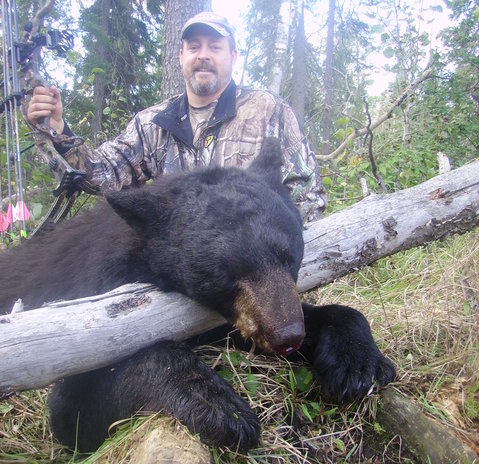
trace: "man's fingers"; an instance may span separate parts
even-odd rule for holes
[[[48,103],[52,105],[53,105],[57,102],[57,98],[54,97],[49,94],[36,94],[31,98],[30,103],[35,103],[33,104],[40,103]]]
[[[51,96],[51,92],[47,89],[46,88],[41,86],[38,86],[33,89],[32,98],[37,98],[43,96]]]
[[[60,93],[59,89],[54,86],[51,86],[49,90],[49,94],[55,98],[56,99],[60,99]]]
[[[57,98],[61,95],[60,94],[59,89],[54,86],[47,88],[43,86],[38,86],[33,89],[33,94],[34,96],[45,95],[51,96]]]
[[[62,115],[63,110],[62,106],[61,97],[58,89],[54,86],[47,88],[39,86],[34,88],[33,94],[28,105],[27,114],[27,118],[34,123],[42,118],[49,117],[51,127],[59,133],[62,133],[64,126]]]
[[[33,111],[30,111],[28,115],[30,120],[35,120],[46,117],[50,117],[51,115],[51,111],[49,110],[37,110]]]
[[[35,101],[33,98],[29,103],[27,111],[27,116],[30,121],[35,122],[39,119],[47,117],[51,117],[52,113],[54,109],[54,104],[47,101],[38,101],[39,97],[35,97]]]
[[[29,109],[28,112],[31,113],[41,111],[46,111],[51,112],[53,111],[55,107],[54,103],[48,102],[42,102],[34,101],[36,102],[31,101],[29,105]]]

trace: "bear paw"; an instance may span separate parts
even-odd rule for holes
[[[140,411],[158,411],[175,417],[206,444],[214,446],[224,446],[243,452],[255,447],[259,441],[260,429],[259,420],[247,402],[237,395],[233,388],[185,345],[174,342],[160,342],[112,366],[70,377],[56,384],[50,397],[50,421],[54,435],[62,444],[83,451],[94,451],[107,436],[110,424]]]
[[[160,349],[150,349],[150,354],[143,357],[151,357],[161,378],[154,387],[155,393],[149,393],[146,403],[146,409],[150,408],[161,411],[175,417],[193,433],[199,434],[201,441],[208,445],[226,447],[243,452],[255,447],[259,441],[260,431],[260,422],[247,401],[241,398],[227,382],[208,366],[192,351],[182,344],[176,344],[172,342],[160,344]],[[148,383],[151,389],[151,381]]]
[[[303,304],[308,342],[311,346],[312,362],[315,374],[321,386],[321,390],[326,397],[338,402],[345,401],[349,402],[365,397],[375,385],[383,386],[394,380],[396,374],[393,363],[383,356],[373,339],[368,322],[364,316],[355,309],[344,306],[333,305],[320,307]]]
[[[247,402],[240,397],[227,382],[218,377],[205,383],[203,379],[198,381],[203,385],[196,387],[202,390],[201,394],[196,394],[187,398],[181,397],[173,413],[191,432],[199,434],[201,441],[209,446],[226,447],[244,453],[257,446],[260,434],[260,424],[258,418]]]

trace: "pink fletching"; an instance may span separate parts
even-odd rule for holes
[[[8,212],[6,213],[0,212],[0,231],[2,232],[7,230],[11,222],[9,218]]]
[[[20,201],[19,201],[15,207],[13,209],[13,213],[14,221],[23,221],[21,220],[27,221],[30,217],[30,213],[27,207],[24,202]]]
[[[8,223],[11,224],[12,224],[14,220],[13,217],[13,212],[14,208],[12,204],[10,203],[9,202],[7,209],[7,214],[6,212]]]

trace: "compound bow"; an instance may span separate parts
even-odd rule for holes
[[[17,111],[19,106],[26,122],[31,131],[37,152],[49,164],[59,185],[54,191],[55,199],[48,212],[40,222],[32,235],[61,220],[68,214],[75,200],[85,187],[84,173],[73,169],[55,149],[54,143],[71,148],[79,146],[84,142],[81,138],[58,134],[52,129],[48,118],[35,122],[30,122],[26,116],[26,100],[36,86],[49,87],[48,83],[39,75],[39,63],[42,47],[55,51],[58,56],[64,57],[67,51],[73,47],[73,36],[70,32],[50,29],[43,33],[38,31],[39,15],[25,25],[22,41],[18,41],[18,30],[16,8],[16,0],[1,0],[3,43],[4,99],[0,104],[0,112],[5,112],[8,192],[10,215],[3,215],[0,220],[9,221],[10,233],[13,235],[12,198],[10,171],[11,171],[10,160],[14,159],[17,191],[17,206],[21,205],[21,212],[18,218],[22,220],[21,236],[26,237],[25,219],[27,211],[23,201],[23,186],[21,172],[21,154],[19,146]]]

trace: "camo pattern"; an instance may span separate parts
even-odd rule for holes
[[[264,136],[279,136],[283,152],[283,183],[287,186],[305,221],[317,219],[327,205],[326,194],[321,182],[316,160],[290,106],[270,92],[236,87],[236,117],[215,123],[215,114],[200,136],[199,148],[182,142],[170,131],[164,129],[154,122],[153,118],[182,96],[177,96],[160,104],[146,109],[136,115],[122,134],[115,139],[104,143],[94,150],[85,145],[71,149],[64,156],[73,168],[86,171],[90,183],[99,187],[104,192],[139,185],[161,174],[193,169],[198,166],[247,167],[259,153]],[[178,117],[182,121],[189,116],[185,114]]]

